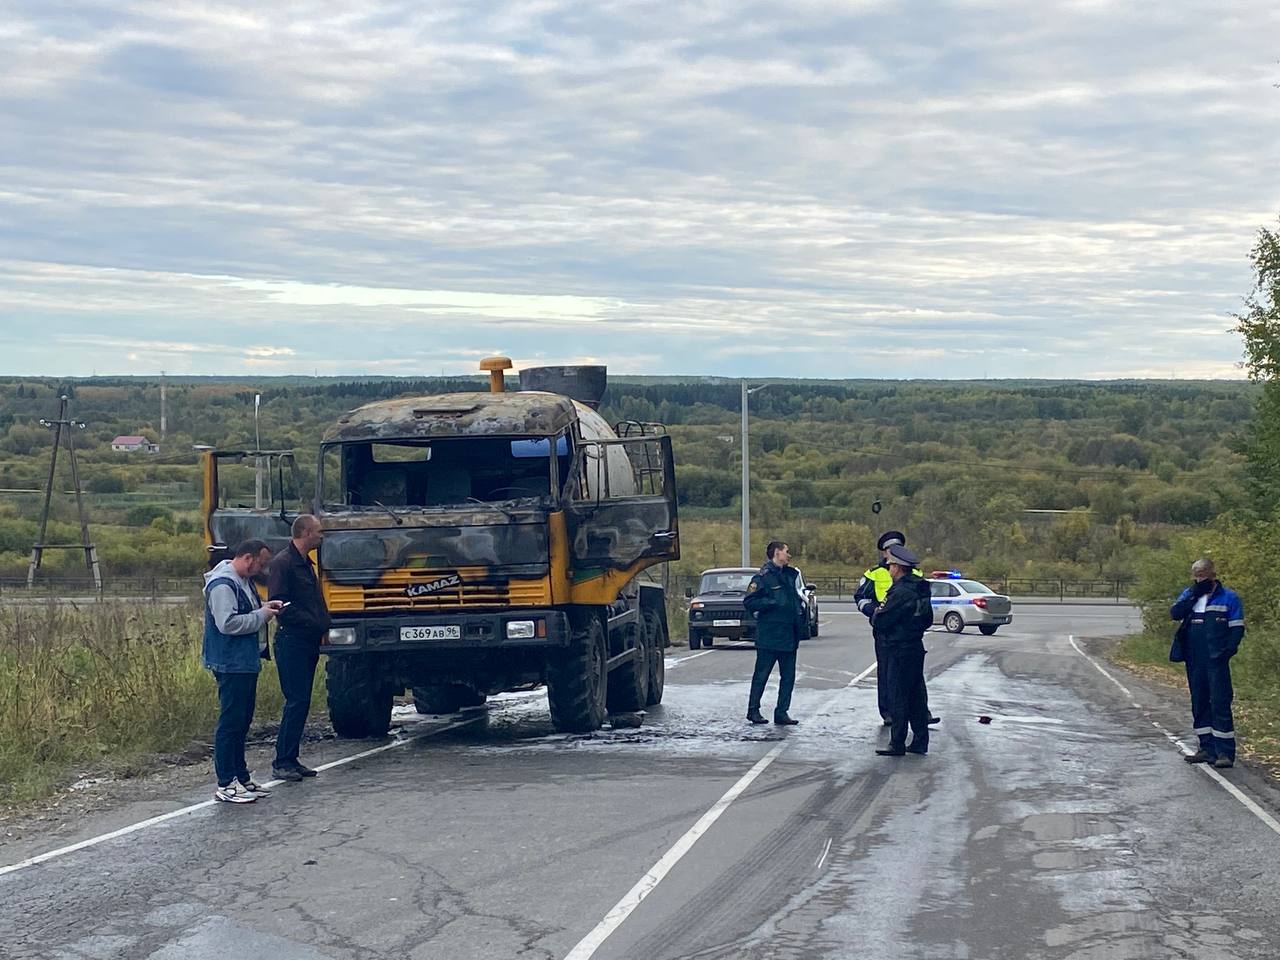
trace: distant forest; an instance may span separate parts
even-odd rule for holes
[[[1259,387],[1245,382],[849,381],[752,381],[768,387],[750,396],[753,555],[774,535],[790,540],[811,573],[850,573],[871,561],[875,532],[901,526],[930,564],[963,565],[976,576],[1127,577],[1144,550],[1166,547],[1172,537],[1241,507],[1247,499],[1240,441],[1253,417]],[[365,402],[397,396],[484,389],[479,379],[170,378],[167,384],[167,434],[161,439],[159,379],[99,378],[72,381],[0,379],[0,576],[24,575],[48,461],[51,434],[38,420],[55,416],[60,391],[73,396],[72,416],[89,424],[75,436],[95,534],[108,576],[192,575],[202,568],[195,444],[248,449],[254,443],[253,395],[261,393],[260,429],[263,448],[292,448],[309,471],[322,430],[342,413]],[[740,482],[739,383],[735,379],[612,378],[602,412],[609,420],[663,421],[674,438],[685,556],[678,568],[687,573],[712,563],[737,563]],[[111,439],[133,433],[162,443],[159,454],[111,452]],[[55,539],[77,541],[72,499],[58,495]],[[52,571],[75,572],[78,556],[51,556]],[[69,476],[60,462],[60,489],[68,489]]]

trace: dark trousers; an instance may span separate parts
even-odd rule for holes
[[[253,719],[256,699],[257,673],[215,673],[219,695],[220,711],[214,738],[214,762],[216,777],[220,786],[229,785],[234,780],[248,781],[250,777],[245,758],[245,741]]]
[[[1236,753],[1236,742],[1231,708],[1233,692],[1228,656],[1210,657],[1206,651],[1189,644],[1186,653],[1185,666],[1190,694],[1194,726],[1202,750],[1212,756],[1226,756],[1234,761]]]
[[[877,695],[878,707],[881,718],[886,720],[891,718],[891,710],[889,682],[887,678],[887,661],[881,639],[873,634],[876,663]]]
[[[749,712],[759,710],[764,689],[775,664],[778,666],[780,679],[778,697],[774,713],[775,717],[788,713],[791,701],[795,678],[797,651],[756,650],[756,662],[752,678],[748,708]]]
[[[877,667],[876,671],[878,708],[881,718],[887,720],[892,719],[892,697],[888,677],[888,660],[881,641],[878,637],[874,637],[875,652]],[[926,689],[924,704],[928,716],[932,719],[932,713],[929,707]]]
[[[892,721],[889,749],[905,749],[908,724],[912,733],[912,747],[923,751],[928,748],[930,714],[927,701],[927,690],[924,675],[925,649],[919,647],[905,650],[885,649],[890,695],[890,714]]]
[[[319,643],[317,639],[306,639],[280,631],[275,638],[275,657],[280,685],[285,702],[276,747],[275,766],[285,766],[297,762],[302,738],[311,703],[314,678],[319,656]]]

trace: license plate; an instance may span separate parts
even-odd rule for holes
[[[717,627],[740,626],[740,620],[732,619],[718,619],[713,621],[712,625]]]
[[[402,627],[400,631],[400,640],[405,641],[418,641],[437,640],[460,639],[461,633],[459,625],[443,625],[441,626],[410,626]]]

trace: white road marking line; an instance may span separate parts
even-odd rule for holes
[[[1071,635],[1068,640],[1072,647],[1129,698],[1132,706],[1141,711],[1155,729],[1162,733],[1183,755],[1190,755],[1195,752],[1151,716],[1150,712],[1134,699],[1130,691],[1108,671],[1099,664],[1096,659],[1084,652]],[[1234,784],[1228,780],[1209,764],[1194,764],[1198,769],[1215,781],[1274,832],[1280,836],[1280,823],[1252,799],[1245,794]]]
[[[565,960],[590,960],[603,943],[618,929],[725,811],[774,761],[790,741],[785,739],[774,747],[733,784],[619,901],[593,929],[566,954]],[[854,686],[875,670],[874,662],[823,704],[816,712],[820,714],[830,708],[844,691]]]
[[[13,873],[102,843],[140,831],[215,805],[218,801],[210,799],[135,823],[110,832],[28,858],[13,864],[0,867],[0,876]],[[396,748],[421,739],[474,723],[483,718],[484,711],[472,716],[330,762],[317,767],[316,771],[323,771]],[[267,788],[284,782],[275,778],[262,784]]]
[[[672,656],[666,666],[667,669],[671,669],[689,661],[708,654],[711,650],[704,651],[677,658]]]
[[[831,848],[833,842],[833,838],[828,838],[824,849],[820,857],[817,862],[816,867],[817,870],[821,870]]]
[[[161,824],[168,821],[215,805],[217,801],[207,800],[125,826],[119,829],[32,857],[10,865],[0,866],[0,877],[47,861]],[[474,723],[485,715],[485,711],[477,711],[475,715],[456,721],[317,766],[316,771],[321,772],[387,751],[411,742]],[[706,651],[675,659],[665,666],[669,669],[710,652]],[[541,690],[510,698],[509,702],[544,696]],[[261,784],[268,788],[283,784],[283,780],[273,779]]]

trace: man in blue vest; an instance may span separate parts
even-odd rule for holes
[[[756,662],[751,683],[747,719],[756,725],[768,722],[760,711],[762,695],[774,665],[778,665],[780,682],[773,720],[777,725],[795,725],[797,721],[788,714],[795,678],[797,651],[800,640],[808,635],[807,608],[796,587],[797,571],[789,565],[790,553],[787,543],[774,540],[767,545],[766,552],[768,559],[749,584],[743,604],[756,621]]]
[[[1199,738],[1199,749],[1184,759],[1190,763],[1210,763],[1221,769],[1233,767],[1236,754],[1236,740],[1231,709],[1233,693],[1229,662],[1238,650],[1245,628],[1243,605],[1237,594],[1217,580],[1213,562],[1207,558],[1198,560],[1192,566],[1193,583],[1182,592],[1169,611],[1172,619],[1181,621],[1170,654],[1171,661],[1184,660],[1191,701],[1194,729]]]
[[[245,740],[253,719],[260,662],[267,656],[266,625],[277,615],[284,604],[278,600],[262,603],[252,580],[263,572],[271,557],[267,544],[260,540],[248,540],[237,546],[231,559],[224,560],[204,575],[205,612],[202,651],[202,664],[214,674],[218,688],[220,711],[214,738],[214,765],[218,783],[213,797],[220,802],[246,804],[270,793],[253,781],[245,759]]]

